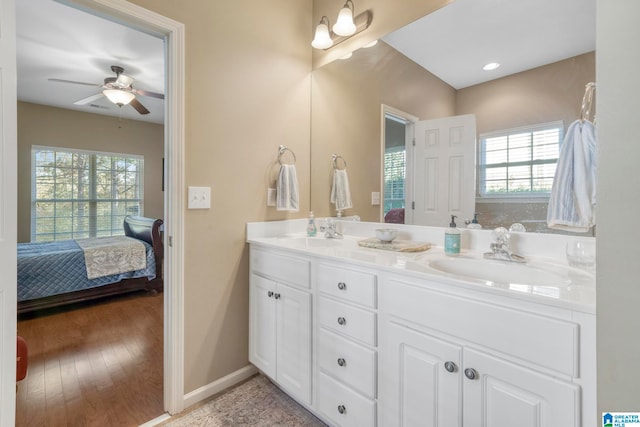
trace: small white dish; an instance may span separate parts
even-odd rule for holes
[[[393,229],[376,229],[375,232],[376,232],[376,236],[380,241],[382,243],[390,243],[395,239],[397,232],[397,230]]]

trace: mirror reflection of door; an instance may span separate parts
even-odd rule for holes
[[[449,225],[451,215],[456,215],[459,223],[463,224],[466,219],[472,218],[475,207],[475,174],[476,134],[475,115],[456,116],[433,120],[419,121],[414,117],[396,110],[385,108],[383,137],[384,143],[383,181],[383,212],[384,222],[439,226]]]

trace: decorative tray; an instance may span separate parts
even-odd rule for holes
[[[408,240],[395,240],[389,243],[383,242],[376,238],[369,238],[358,241],[358,245],[363,247],[402,252],[419,252],[428,250],[431,246],[430,243],[410,241]]]

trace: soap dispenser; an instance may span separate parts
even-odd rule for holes
[[[478,213],[474,213],[473,215],[473,219],[467,224],[467,228],[472,229],[480,229],[483,227],[478,223],[477,216],[479,215]]]
[[[456,216],[451,214],[451,222],[449,226],[445,232],[445,240],[444,251],[446,255],[451,256],[455,256],[459,255],[460,251],[460,231],[457,227],[455,220]]]
[[[311,237],[316,236],[317,230],[317,229],[313,212],[311,211],[309,214],[307,229],[307,236]]]

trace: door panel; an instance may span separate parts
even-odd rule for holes
[[[269,297],[269,292],[273,294],[276,290],[276,283],[267,279],[251,274],[250,299],[250,322],[251,328],[249,348],[249,360],[267,375],[275,379],[276,371],[276,301],[273,297]]]
[[[472,217],[475,207],[475,170],[476,136],[475,115],[463,115],[434,120],[429,120],[416,122],[414,127],[415,137],[415,146],[413,150],[412,171],[412,191],[409,202],[414,202],[416,207],[412,210],[411,223],[420,225],[445,226],[449,224],[451,214],[459,216],[459,222]]]

